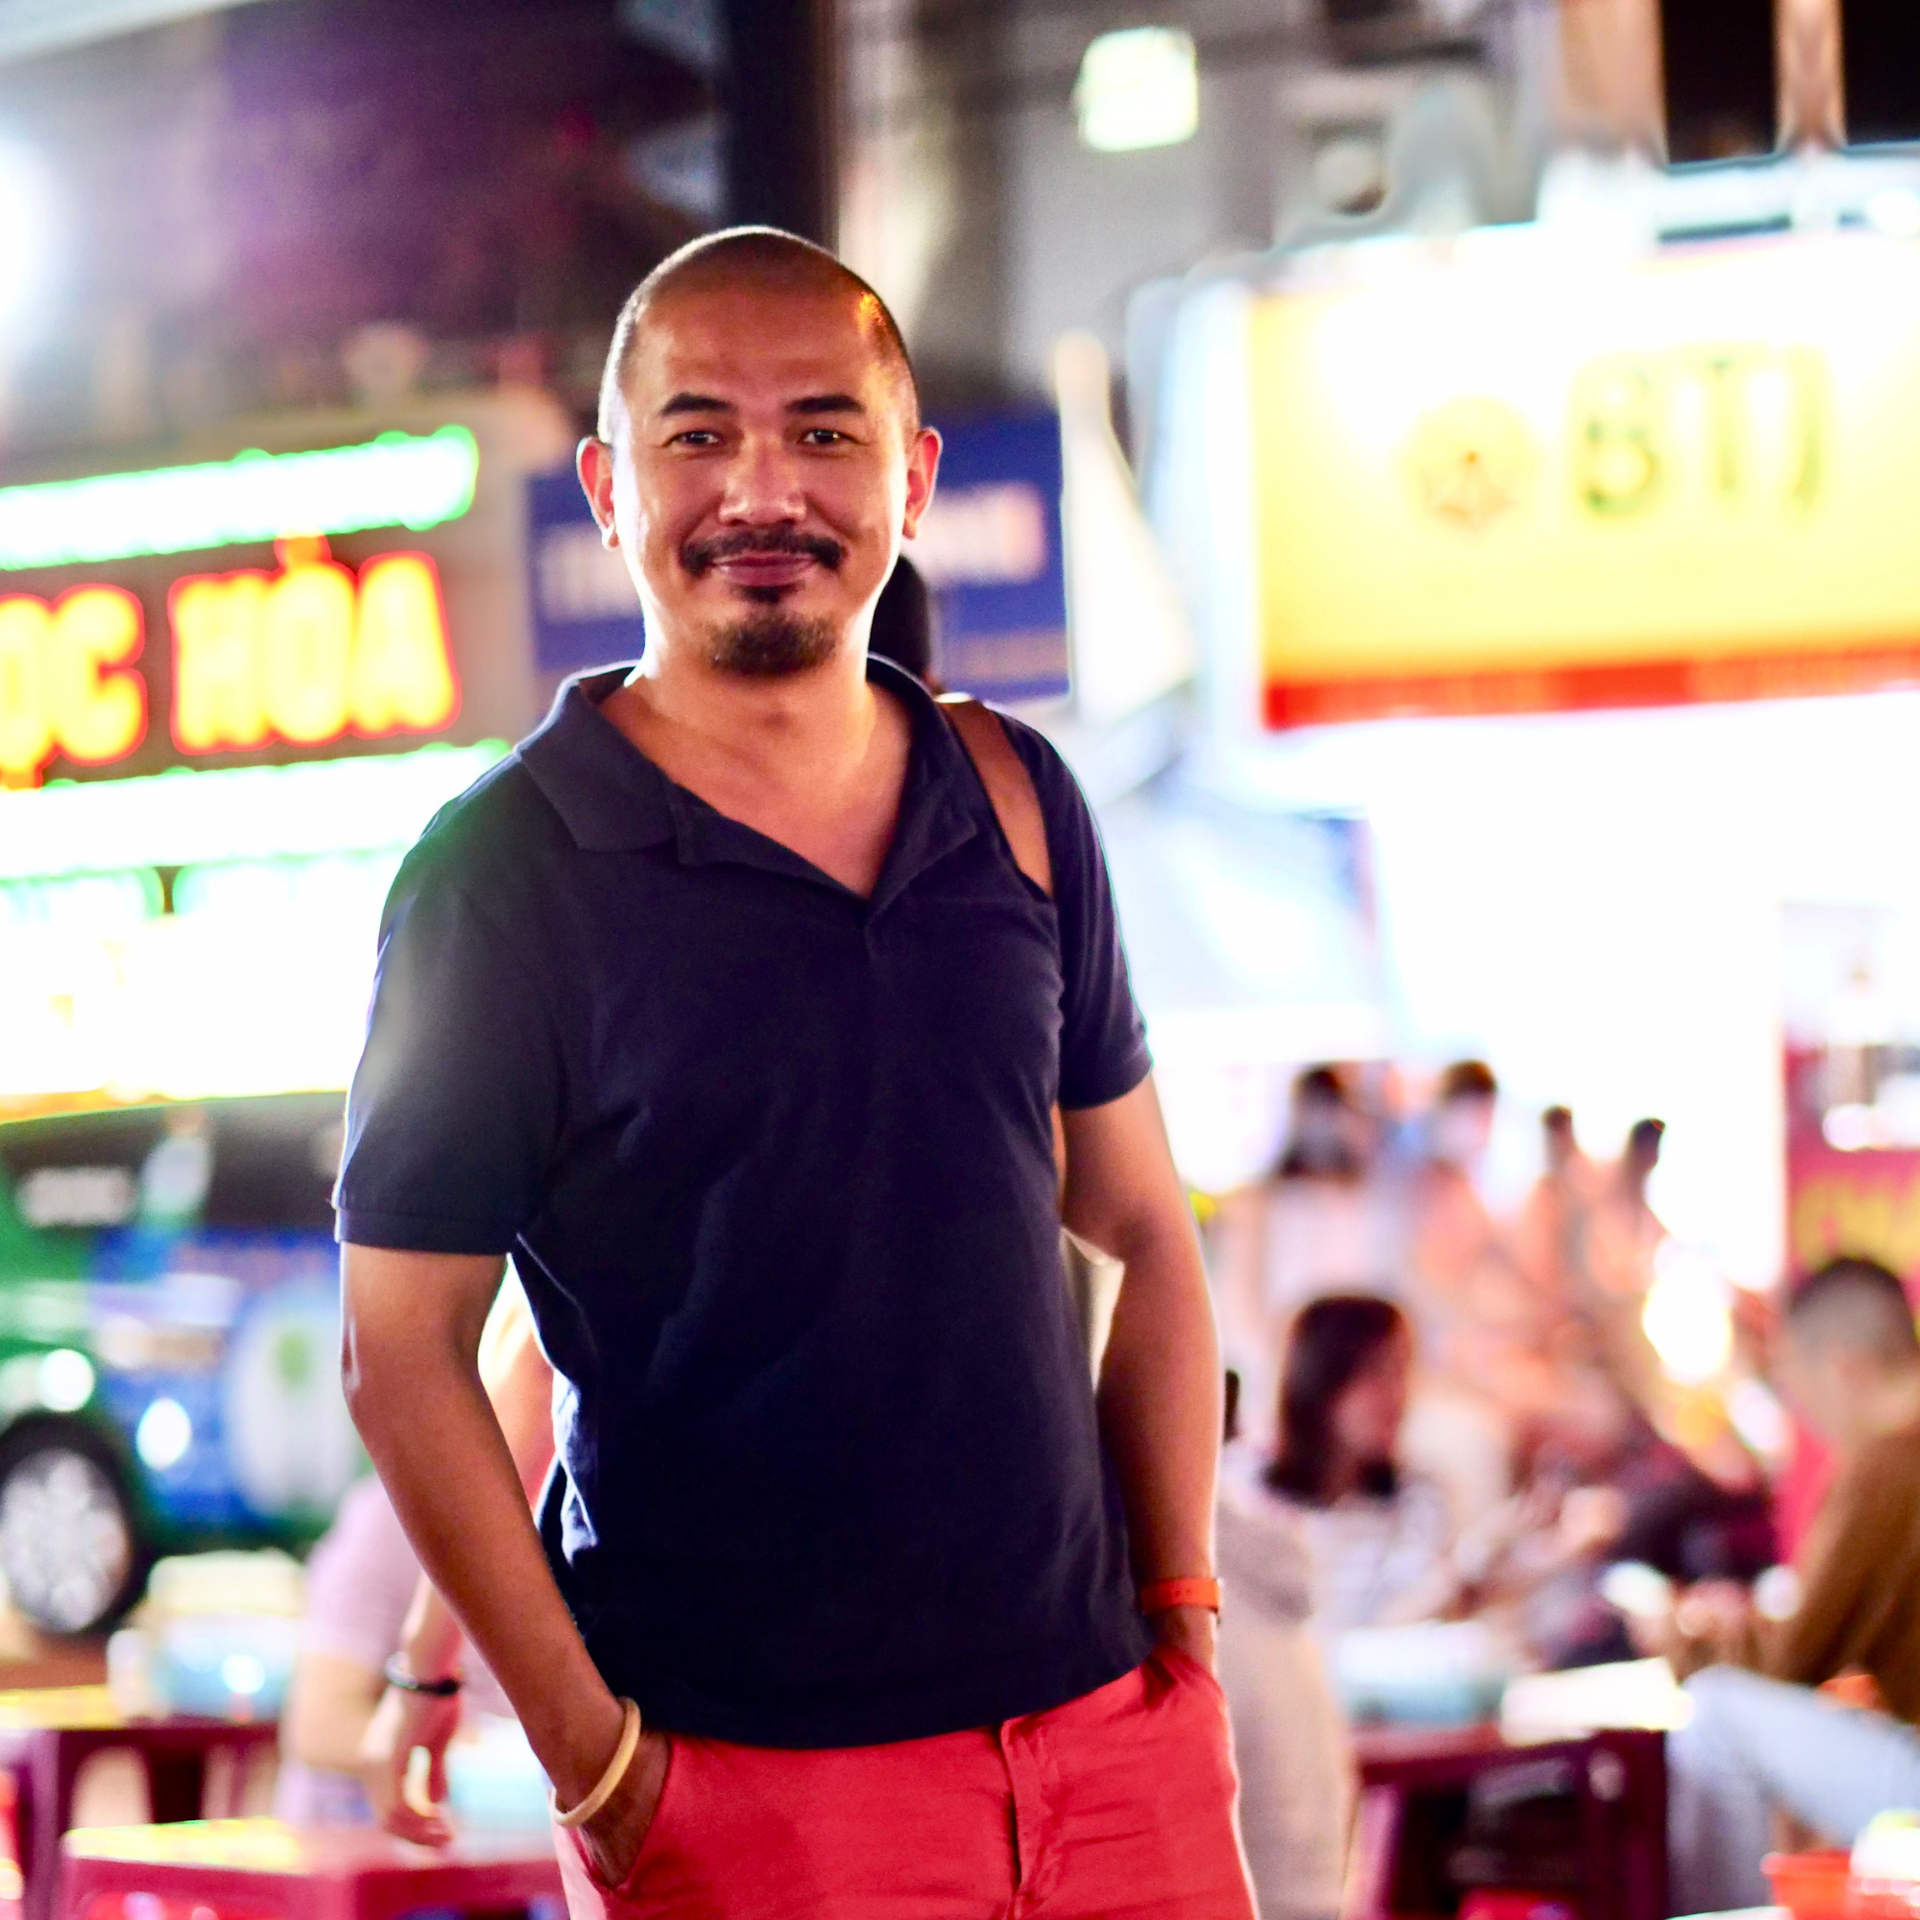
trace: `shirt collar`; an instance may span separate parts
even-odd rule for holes
[[[517,750],[531,778],[562,819],[575,843],[585,851],[612,852],[641,849],[674,836],[667,777],[600,712],[600,705],[633,671],[632,662],[576,675],[562,684],[545,721]]]
[[[599,711],[601,704],[634,670],[630,662],[574,676],[563,684],[544,723],[517,750],[523,765],[582,850],[594,852],[634,851],[670,841],[689,864],[739,857],[753,843],[770,850],[775,844],[719,814],[673,782]],[[914,875],[983,828],[990,809],[984,791],[965,763],[965,749],[926,687],[914,676],[882,656],[868,655],[867,678],[900,699],[908,711],[914,734],[894,839],[870,904],[877,910],[900,892]]]

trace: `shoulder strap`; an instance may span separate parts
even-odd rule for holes
[[[1043,812],[1032,777],[997,712],[965,694],[940,694],[936,700],[955,731],[974,766],[1019,870],[1051,900],[1053,896],[1053,874]],[[1064,1198],[1068,1164],[1066,1140],[1061,1111],[1057,1102],[1050,1112],[1058,1196]]]
[[[937,700],[974,765],[1019,870],[1051,899],[1053,892],[1053,877],[1044,816],[1034,782],[998,713],[965,694],[943,694]]]

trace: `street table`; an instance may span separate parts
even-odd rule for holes
[[[205,1910],[209,1920],[394,1920],[427,1909],[465,1913],[497,1912],[562,1900],[560,1871],[550,1833],[471,1833],[440,1850],[417,1846],[372,1829],[302,1829],[269,1818],[199,1821],[167,1826],[75,1830],[66,1837],[61,1882],[60,1920],[90,1920],[97,1906],[136,1894],[158,1902],[160,1912]]]
[[[252,1755],[277,1743],[277,1726],[271,1721],[244,1723],[191,1716],[136,1721],[120,1715],[104,1685],[0,1692],[0,1766],[13,1780],[15,1833],[22,1884],[22,1920],[55,1920],[61,1838],[71,1825],[75,1784],[86,1759],[109,1748],[133,1751],[146,1772],[152,1818],[157,1822],[195,1821],[203,1814],[209,1758],[218,1751],[233,1754],[236,1793]]]
[[[1666,1912],[1666,1776],[1664,1734],[1639,1729],[1601,1731],[1579,1738],[1516,1745],[1491,1725],[1452,1729],[1355,1728],[1354,1743],[1360,1786],[1342,1920],[1387,1920],[1397,1914],[1450,1912],[1462,1889],[1447,1864],[1461,1865],[1473,1800],[1514,1803],[1547,1794],[1566,1810],[1550,1849],[1557,1882],[1541,1891],[1568,1890],[1583,1920],[1661,1920]],[[1488,1857],[1484,1885],[1512,1884],[1502,1871],[1513,1864]]]

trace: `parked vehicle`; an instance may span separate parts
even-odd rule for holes
[[[15,1607],[44,1630],[79,1634],[107,1624],[138,1597],[153,1557],[226,1545],[304,1545],[324,1529],[339,1498],[364,1463],[338,1384],[338,1286],[329,1192],[340,1150],[341,1096],[295,1094],[57,1114],[0,1123],[0,1569]]]

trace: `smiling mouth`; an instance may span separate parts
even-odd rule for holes
[[[804,582],[815,567],[837,572],[845,556],[845,548],[829,538],[782,528],[745,530],[684,544],[681,557],[687,570],[696,580],[714,572],[745,597],[766,604],[774,603]]]
[[[813,556],[776,550],[771,552],[751,551],[716,560],[711,570],[734,586],[750,593],[776,592],[798,585],[819,563]]]

